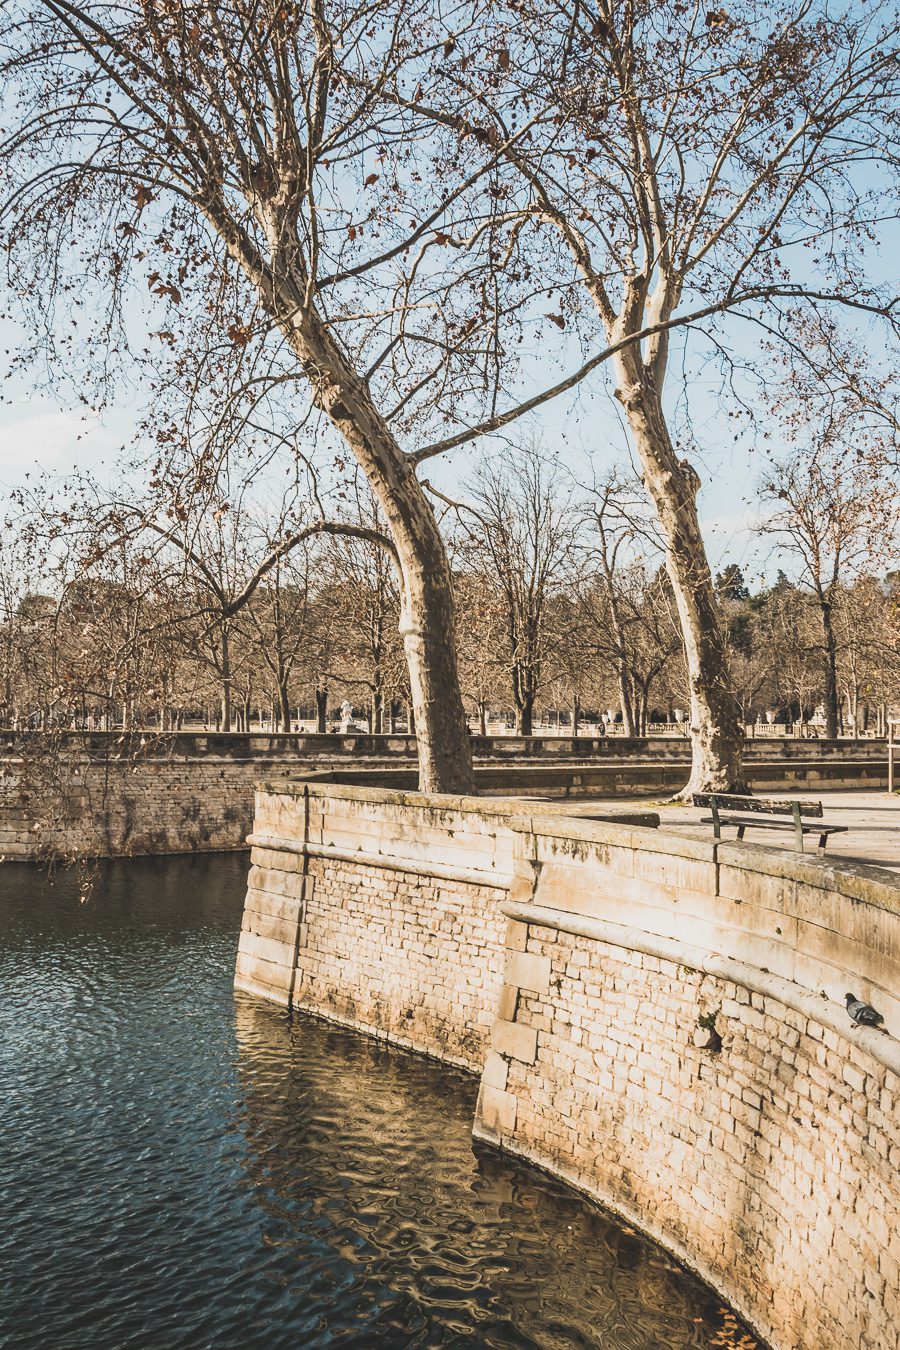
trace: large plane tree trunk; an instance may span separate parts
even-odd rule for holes
[[[258,291],[261,300],[286,338],[309,385],[314,405],[331,422],[357,460],[380,507],[390,531],[401,582],[400,631],[403,638],[417,738],[420,791],[474,793],[472,758],[457,668],[456,629],[449,562],[432,506],[415,474],[414,467],[376,405],[367,378],[356,371],[343,345],[310,298],[306,261],[279,206],[260,200],[256,212],[268,238],[271,255],[264,261],[249,240],[232,222],[221,201],[211,197],[202,204],[208,220]]]
[[[232,256],[257,289],[260,299],[285,337],[309,386],[314,405],[332,423],[359,463],[390,530],[401,582],[400,626],[409,676],[412,714],[416,727],[420,791],[468,794],[475,792],[471,751],[457,668],[456,629],[449,561],[432,507],[412,465],[374,401],[368,379],[355,370],[343,346],[310,299],[306,262],[280,207],[260,199],[256,214],[268,237],[271,255],[265,260],[230,218],[221,200],[211,195],[201,207]]]
[[[831,600],[824,595],[820,600],[820,604],[824,641],[824,693],[825,737],[834,740],[839,734],[839,709],[837,667],[837,642],[835,636]]]
[[[617,361],[617,396],[623,405],[642,464],[645,484],[655,505],[666,551],[666,565],[681,623],[690,688],[692,761],[690,780],[681,795],[707,791],[746,791],[742,760],[743,738],[736,699],[732,693],[725,642],[722,632],[711,573],[697,517],[696,492],[700,482],[690,464],[677,460],[658,394],[630,348]]]
[[[368,383],[355,372],[332,334],[313,308],[305,306],[301,290],[280,298],[291,319],[282,326],[309,380],[315,403],[338,430],[355,455],[380,506],[391,533],[401,580],[401,633],[404,643],[418,747],[420,791],[468,793],[475,791],[471,752],[457,668],[455,619],[449,562],[435,515],[410,462],[373,402]]]

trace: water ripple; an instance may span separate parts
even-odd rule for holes
[[[279,1350],[284,1347],[558,1350],[710,1350],[714,1346],[752,1346],[709,1290],[673,1266],[666,1255],[540,1174],[470,1145],[476,1085],[464,1075],[231,993],[246,860],[224,856],[109,864],[84,902],[75,877],[60,875],[52,886],[30,866],[0,866],[0,1090],[4,1104],[0,1175],[0,1345],[15,1350]]]

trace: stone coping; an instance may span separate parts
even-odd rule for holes
[[[329,772],[304,776],[260,781],[256,790],[287,796],[302,796],[306,790],[311,796],[326,797],[337,800],[354,800],[413,807],[425,810],[468,812],[510,820],[514,816],[522,816],[522,809],[529,801],[527,794],[508,797],[423,793],[416,789],[411,789],[342,782],[339,770],[334,779]],[[581,814],[598,814],[601,809],[598,803],[579,803],[577,807],[563,801],[541,801],[531,799],[542,817],[565,816],[573,818]],[[659,821],[659,813],[632,809],[602,811],[605,817],[646,822],[650,827]]]
[[[834,892],[900,916],[900,883],[886,869],[843,861],[839,867],[826,858],[789,852],[775,846],[733,841],[698,840],[659,829],[659,815],[653,812],[598,810],[596,804],[581,803],[575,808],[563,801],[534,803],[531,812],[521,797],[494,798],[452,794],[429,794],[416,791],[329,782],[324,775],[301,779],[275,780],[259,784],[257,789],[278,795],[301,796],[307,790],[311,796],[389,804],[441,812],[454,811],[502,819],[517,834],[581,841],[585,843],[612,844],[744,869]]]
[[[566,814],[564,802],[558,812],[545,812],[542,803],[539,813],[527,816],[518,811],[510,817],[510,827],[518,833],[563,840],[575,840],[590,844],[613,844],[646,852],[665,853],[685,858],[716,863],[716,843],[680,835],[671,834],[650,822],[630,823],[624,812],[620,818],[612,811],[603,821]]]
[[[721,865],[740,868],[838,893],[853,901],[869,905],[900,916],[900,878],[889,870],[871,865],[842,860],[839,865],[826,857],[788,852],[775,846],[723,840],[715,845],[717,862]]]

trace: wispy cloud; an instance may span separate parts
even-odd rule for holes
[[[8,489],[22,485],[28,476],[35,477],[42,473],[63,477],[78,470],[98,470],[104,458],[116,445],[115,434],[94,414],[78,410],[59,409],[47,401],[35,400],[26,407],[15,405],[0,412],[0,487]]]

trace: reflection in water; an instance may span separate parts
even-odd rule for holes
[[[224,856],[110,864],[83,905],[73,878],[62,875],[50,889],[33,868],[0,868],[0,1078],[5,1120],[0,1158],[0,1346],[161,1350],[245,1347],[638,1347],[655,1350],[746,1344],[711,1292],[671,1266],[664,1254],[534,1171],[470,1147],[476,1084],[459,1073],[306,1019],[288,1020],[281,1010],[231,992],[246,860]]]

